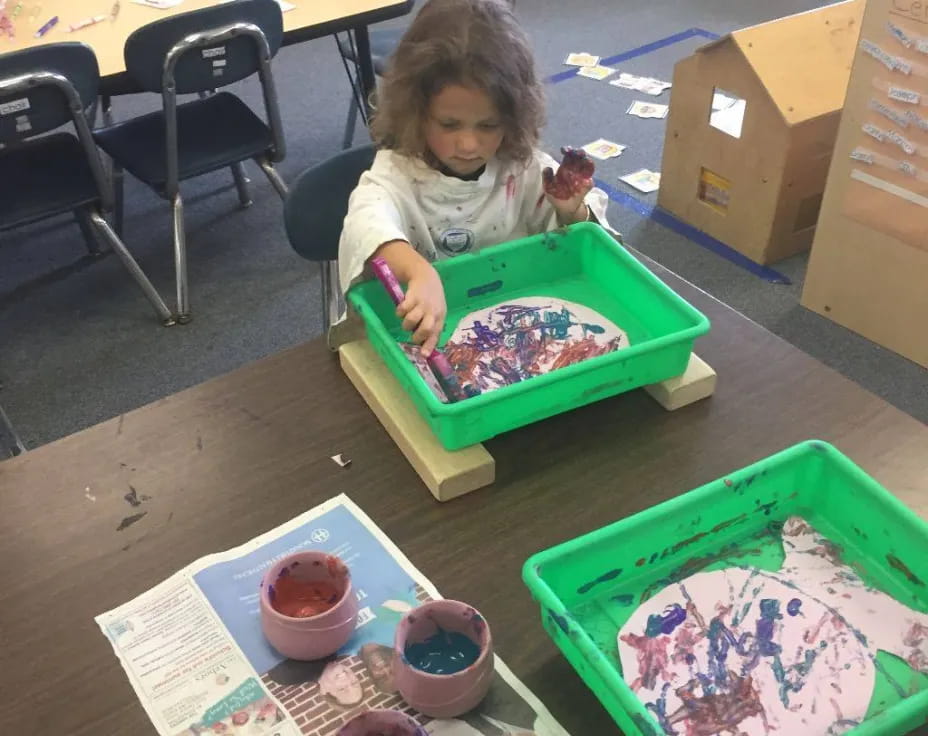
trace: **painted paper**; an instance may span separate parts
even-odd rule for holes
[[[837,735],[856,727],[866,715],[875,682],[877,649],[896,654],[917,670],[928,673],[928,615],[913,610],[866,584],[841,558],[841,551],[798,516],[787,519],[782,531],[785,559],[779,571],[771,572],[749,567],[733,567],[718,571],[697,573],[669,586],[640,606],[618,633],[618,648],[625,679],[667,734],[701,736],[715,733]]]
[[[594,310],[572,302],[548,297],[524,297],[470,313],[460,321],[443,349],[465,392],[474,395],[517,383],[590,358],[609,353],[629,345],[628,337],[624,331]],[[429,368],[414,346],[400,345],[435,395],[444,402],[448,401]]]

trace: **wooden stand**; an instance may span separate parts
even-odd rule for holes
[[[396,444],[438,501],[445,501],[492,484],[495,479],[495,460],[481,444],[449,452],[441,444],[397,381],[366,338],[344,343],[339,348],[340,362],[344,371]],[[714,370],[693,353],[683,375],[644,388],[666,409],[674,410],[711,395],[715,389],[716,377]]]

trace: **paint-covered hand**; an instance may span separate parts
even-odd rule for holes
[[[431,264],[423,260],[422,264],[414,269],[408,280],[405,298],[397,308],[396,313],[402,320],[403,329],[412,332],[412,341],[421,346],[421,355],[427,358],[435,348],[444,325],[447,312],[447,308],[443,286],[439,275]]]
[[[583,150],[566,147],[561,149],[564,157],[556,173],[549,167],[543,170],[543,181],[545,194],[557,214],[559,224],[568,225],[588,219],[589,212],[584,201],[585,196],[592,188],[595,165]]]

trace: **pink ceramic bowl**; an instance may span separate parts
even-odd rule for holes
[[[260,591],[260,613],[263,632],[272,646],[286,657],[299,660],[313,660],[323,658],[337,652],[351,637],[355,630],[358,608],[348,569],[340,559],[322,552],[309,551],[292,554],[279,561],[268,570],[262,581]],[[275,587],[283,576],[291,576],[300,582],[319,582],[331,584],[336,590],[336,601],[331,608],[317,615],[299,618],[282,614],[274,608]]]
[[[413,719],[401,712],[392,710],[372,710],[361,714],[347,723],[338,731],[337,736],[428,736],[427,732]]]
[[[490,629],[483,617],[471,606],[455,600],[438,600],[425,603],[404,616],[396,630],[394,646],[394,681],[403,698],[414,708],[424,714],[436,718],[453,718],[474,709],[487,694],[494,676],[494,657]],[[464,634],[480,649],[476,661],[464,670],[453,674],[430,674],[411,665],[405,654],[407,645],[425,642],[441,631]]]

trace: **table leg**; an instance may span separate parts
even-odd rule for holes
[[[376,80],[371,53],[370,43],[367,26],[358,26],[353,29],[355,42],[360,85],[364,107],[362,111],[365,122],[369,121],[371,110],[370,103],[372,94],[376,89]]]

